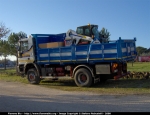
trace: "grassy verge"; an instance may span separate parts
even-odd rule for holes
[[[62,89],[60,90],[71,91],[86,91],[95,93],[106,94],[150,94],[150,80],[143,79],[143,80],[136,79],[132,79],[124,80],[126,79],[121,79],[116,81],[114,80],[108,80],[107,82],[99,84],[98,83],[93,86],[88,88],[82,87],[77,87],[74,82],[73,80],[68,80],[50,81],[46,80],[41,82],[40,85],[51,88]]]
[[[2,81],[13,82],[17,82],[28,83],[26,78],[21,78],[21,77],[16,75],[16,70],[14,69],[9,69],[3,70],[5,69],[0,69],[0,80]]]
[[[132,67],[132,63],[128,63],[128,66],[127,67],[129,71],[142,72],[150,72],[150,62],[137,62],[133,63],[133,65]]]
[[[117,80],[108,80],[107,82],[103,83],[98,83],[93,86],[88,88],[84,87],[77,87],[73,79],[64,79],[56,81],[54,81],[47,79],[41,81],[40,86],[57,89],[68,91],[80,91],[103,94],[139,94],[150,94],[150,79],[122,79],[124,78]],[[11,70],[0,70],[0,79],[1,81],[14,82],[19,82],[23,83],[28,84],[28,82],[26,78],[21,78],[21,77],[16,75],[14,69],[9,69]],[[142,69],[147,65],[147,67],[150,67],[149,65],[145,64],[144,65],[139,63],[134,64],[132,68],[132,63],[128,64],[130,71],[137,70],[134,68],[139,68],[136,66],[144,66],[141,70],[146,71],[148,70],[146,69]]]

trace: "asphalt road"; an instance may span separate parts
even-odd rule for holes
[[[12,82],[4,82],[0,81],[0,112],[150,112],[150,97],[149,95],[145,96],[139,95],[109,95],[95,94],[88,92],[76,92],[64,91],[48,88],[42,87],[39,85],[35,85],[27,84]]]

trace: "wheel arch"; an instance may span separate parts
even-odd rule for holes
[[[92,76],[93,77],[94,77],[93,70],[90,66],[86,65],[79,65],[75,67],[73,71],[72,77],[74,78],[75,73],[78,69],[83,68],[88,69]]]
[[[36,69],[39,76],[41,75],[41,73],[39,65],[38,65],[34,63],[26,63],[24,67],[24,73],[27,74],[28,70],[32,68],[35,68]]]

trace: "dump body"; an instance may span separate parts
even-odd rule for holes
[[[136,58],[136,47],[135,43],[136,39],[130,40],[122,40],[120,37],[119,40],[118,40],[107,43],[95,44],[92,43],[83,45],[78,45],[72,44],[71,46],[67,46],[61,45],[59,48],[59,46],[56,48],[40,48],[39,45],[45,43],[64,42],[65,34],[53,35],[41,35],[35,34],[31,36],[33,36],[35,40],[36,46],[35,50],[36,54],[36,59],[38,64],[58,64],[62,65],[69,64],[80,64],[78,63],[87,64],[94,64],[104,62],[115,62],[130,61]]]

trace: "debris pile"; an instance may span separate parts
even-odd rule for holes
[[[130,79],[149,79],[150,77],[150,72],[133,72],[135,71],[131,72],[126,76],[123,78]]]

